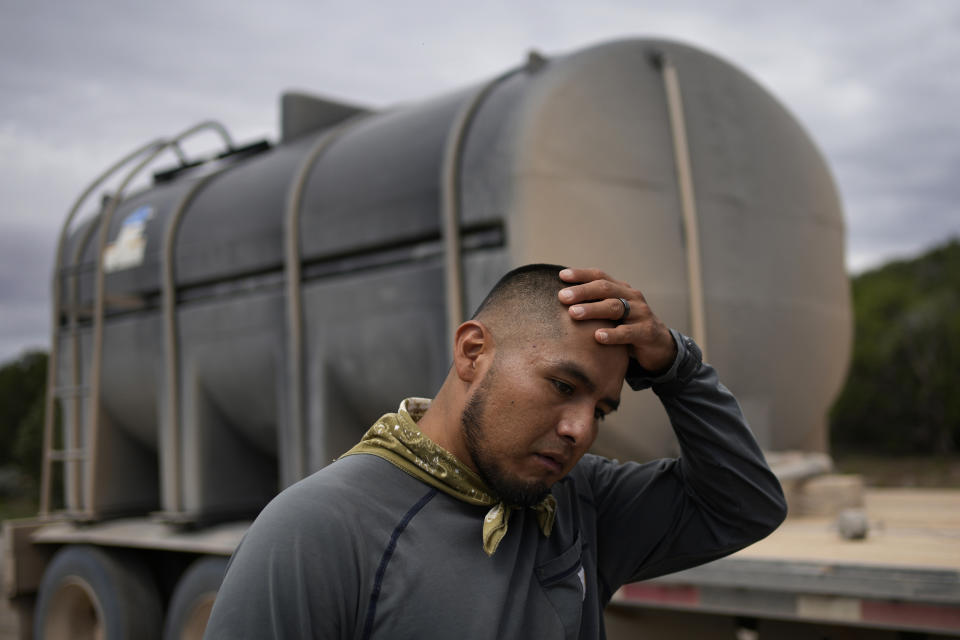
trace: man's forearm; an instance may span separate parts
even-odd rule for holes
[[[719,382],[716,372],[710,365],[700,362],[699,350],[690,338],[674,332],[678,345],[677,361],[669,374],[651,382],[652,390],[658,394],[667,412],[681,447],[681,469],[687,485],[699,499],[702,507],[710,512],[713,517],[728,521],[754,540],[766,536],[781,523],[786,513],[786,505],[779,482],[770,470],[734,396]]]

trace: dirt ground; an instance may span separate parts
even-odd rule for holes
[[[908,456],[898,457],[857,454],[855,455],[834,455],[834,463],[838,473],[863,475],[866,486],[888,488],[947,488],[960,489],[960,455],[946,456]]]

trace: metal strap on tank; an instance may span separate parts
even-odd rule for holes
[[[447,332],[447,349],[452,348],[455,332],[466,316],[463,286],[463,272],[460,223],[461,217],[461,173],[466,140],[471,125],[481,105],[497,86],[508,78],[525,69],[536,69],[544,63],[544,59],[537,54],[531,53],[527,65],[510,70],[494,78],[484,85],[460,108],[453,121],[446,138],[440,178],[441,198],[441,223],[444,251]]]
[[[206,121],[189,128],[176,136],[148,149],[144,158],[126,174],[100,217],[95,269],[95,292],[93,314],[93,340],[89,389],[89,432],[83,448],[86,452],[82,517],[92,519],[96,515],[93,510],[99,424],[100,392],[103,349],[103,328],[105,308],[105,286],[104,257],[111,222],[126,189],[139,173],[164,151],[196,133],[207,130],[213,130],[221,134],[229,148],[233,147],[232,140],[223,125],[212,121]]]
[[[365,113],[351,117],[321,136],[304,158],[288,192],[287,205],[284,217],[285,261],[285,280],[287,304],[287,360],[289,380],[291,447],[293,454],[292,469],[295,479],[305,477],[307,468],[306,423],[304,412],[303,328],[300,253],[300,219],[302,195],[314,164],[345,131],[367,116]]]
[[[223,167],[198,179],[179,200],[168,220],[164,232],[162,254],[163,265],[162,276],[162,306],[164,361],[168,423],[168,440],[172,445],[169,456],[173,486],[169,510],[161,514],[162,518],[178,520],[183,511],[180,428],[181,420],[180,393],[180,359],[175,272],[175,251],[177,234],[183,216],[198,194],[213,180],[230,167]]]
[[[72,259],[68,315],[68,329],[71,339],[71,353],[70,388],[77,391],[70,393],[70,397],[73,420],[69,426],[69,439],[64,436],[64,447],[81,448],[81,436],[82,412],[81,397],[86,394],[79,392],[88,388],[82,386],[80,361],[81,357],[79,334],[80,295],[79,291],[80,277],[80,263],[96,231],[100,215],[99,211],[90,225],[88,225],[77,243]],[[67,487],[69,491],[65,498],[67,508],[80,504],[81,470],[82,456],[64,459],[65,468],[64,472],[67,476]]]
[[[57,376],[59,368],[59,342],[61,306],[61,272],[63,268],[63,251],[72,223],[89,196],[108,179],[119,170],[138,157],[162,145],[162,140],[155,140],[134,150],[115,163],[98,176],[81,194],[75,201],[62,226],[58,237],[52,283],[51,326],[51,343],[48,361],[47,390],[45,401],[45,410],[43,440],[43,456],[41,478],[40,516],[48,516],[50,511],[52,463],[56,457],[53,450],[53,437],[55,402],[57,395]],[[68,310],[71,314],[71,326],[74,360],[71,387],[79,389],[78,352],[78,338],[76,324],[76,300],[72,300]],[[81,254],[81,248],[86,246],[86,240],[80,242],[71,265],[74,281],[80,278],[76,271]],[[79,411],[73,413],[75,421],[79,421]],[[79,397],[75,396],[75,402],[79,403]]]
[[[707,359],[707,337],[697,210],[687,138],[681,93],[676,68],[666,55],[659,54],[658,59],[663,77],[672,135],[685,240],[686,258],[689,283],[689,298],[692,336],[702,350],[703,358]]]

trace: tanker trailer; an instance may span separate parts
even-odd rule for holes
[[[279,490],[332,461],[405,396],[431,396],[448,369],[450,335],[503,272],[522,263],[541,262],[599,266],[640,288],[664,322],[695,338],[739,399],[764,449],[826,452],[825,414],[845,375],[851,328],[840,203],[827,165],[801,126],[769,93],[727,62],[688,46],[660,40],[625,40],[551,58],[532,53],[523,65],[478,85],[413,104],[373,110],[298,94],[283,95],[280,140],[237,147],[219,124],[207,123],[137,149],[100,177],[118,176],[119,184],[84,221],[85,200],[100,188],[100,178],[81,196],[63,225],[53,276],[53,330],[40,518],[11,528],[8,593],[25,602],[36,592],[35,628],[44,637],[63,637],[84,626],[106,629],[106,637],[193,637],[204,623],[224,565],[250,520]],[[617,417],[606,422],[594,449],[621,459],[673,455],[677,447],[663,411],[653,394],[625,393]],[[125,188],[163,152],[204,129],[223,135],[224,153],[156,172],[149,187],[127,194]],[[62,498],[54,496],[56,474],[62,476]],[[53,423],[55,404],[62,414],[62,428]]]

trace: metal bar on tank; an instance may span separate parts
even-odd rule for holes
[[[167,390],[168,440],[172,445],[169,453],[173,487],[168,511],[174,514],[183,512],[180,451],[180,391],[178,325],[176,314],[176,288],[174,268],[174,253],[177,234],[182,217],[199,192],[213,179],[230,167],[224,167],[197,180],[181,198],[170,216],[164,232],[162,255],[163,266],[162,277],[162,300],[164,363]]]
[[[359,114],[337,125],[320,138],[305,156],[288,192],[287,205],[284,217],[285,262],[288,338],[287,360],[290,395],[291,450],[293,467],[291,471],[294,479],[305,477],[307,467],[306,424],[303,413],[303,331],[300,256],[300,212],[302,195],[311,170],[317,161],[344,132],[367,114]]]
[[[206,121],[196,126],[204,129],[213,130],[219,134],[223,140],[224,144],[228,151],[232,151],[236,148],[233,140],[227,129],[220,123],[216,121]],[[194,133],[189,133],[185,135],[191,135]]]
[[[182,166],[186,165],[188,162],[187,158],[182,148],[179,144],[171,144],[170,147],[171,151],[173,151],[181,165]]]
[[[51,315],[51,345],[48,359],[47,392],[45,400],[45,410],[43,440],[43,460],[41,478],[40,516],[49,516],[52,467],[53,430],[59,353],[58,337],[61,308],[61,273],[63,266],[63,250],[71,224],[89,195],[111,176],[128,163],[146,152],[162,144],[161,140],[155,140],[134,150],[109,167],[90,183],[73,204],[61,228],[57,243],[53,276]],[[74,330],[72,337],[76,354],[76,342],[80,339]],[[80,386],[75,378],[71,383],[74,387]],[[79,414],[74,414],[74,420],[79,420]]]
[[[525,66],[510,70],[494,78],[481,87],[461,108],[456,115],[447,134],[441,169],[440,185],[441,191],[441,217],[444,253],[447,333],[447,346],[452,345],[456,329],[463,322],[467,312],[464,306],[460,227],[461,207],[461,183],[460,178],[465,141],[474,118],[480,107],[496,86],[519,71],[541,65],[545,62],[539,54],[531,53],[528,62]]]
[[[79,287],[80,280],[79,265],[99,222],[100,213],[98,213],[79,239],[73,255],[70,291],[70,303],[68,327],[71,333],[71,386],[78,389],[82,383],[80,362],[81,356],[79,333],[79,306],[80,302]],[[70,459],[65,461],[68,493],[65,497],[68,509],[79,508],[81,479],[80,473],[82,460]],[[80,394],[74,394],[71,399],[73,420],[69,430],[70,438],[64,438],[64,447],[81,447],[81,433],[82,399]]]
[[[700,245],[696,204],[685,124],[681,92],[675,65],[665,56],[661,56],[660,60],[665,89],[674,148],[675,163],[678,179],[678,187],[683,220],[689,287],[689,298],[692,336],[702,350],[704,359],[707,359],[707,339]]]
[[[100,393],[103,339],[103,326],[105,306],[105,289],[104,254],[112,218],[122,199],[125,190],[138,174],[165,150],[194,134],[207,129],[224,130],[223,126],[213,121],[205,121],[187,129],[170,139],[163,141],[159,147],[154,149],[124,177],[104,212],[100,221],[96,263],[95,291],[93,315],[93,341],[90,378],[89,431],[88,438],[84,445],[87,451],[84,493],[84,517],[91,520],[96,515],[93,510],[94,490],[96,477],[97,445],[99,426]]]

